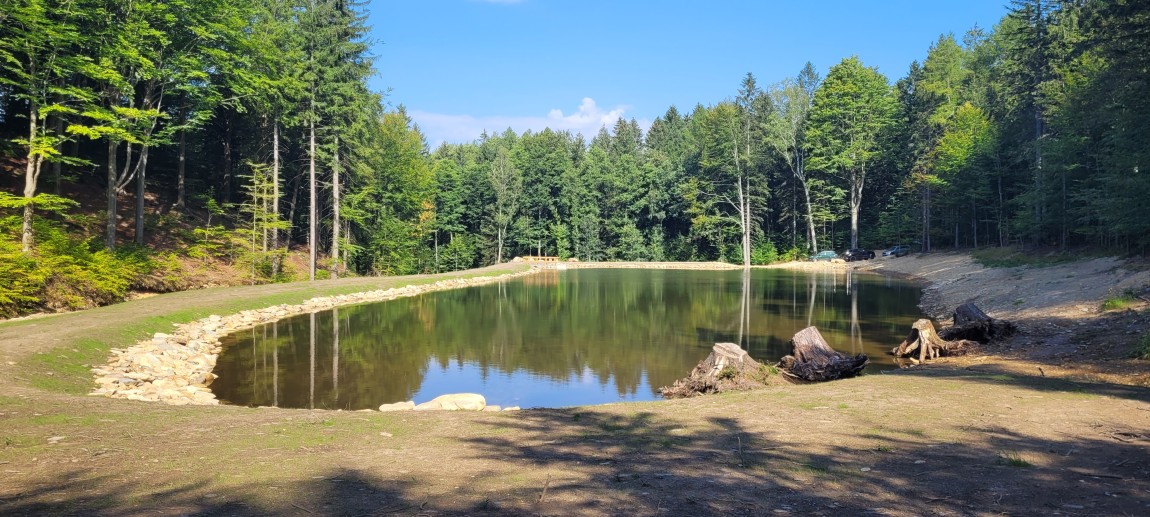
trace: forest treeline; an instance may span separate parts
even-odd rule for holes
[[[721,260],[748,264],[795,258],[818,250],[910,244],[921,250],[1019,245],[1065,250],[1087,247],[1144,254],[1150,244],[1150,218],[1139,210],[1150,197],[1148,116],[1150,112],[1150,3],[1132,0],[1016,0],[995,27],[942,36],[899,78],[888,77],[852,56],[821,73],[810,63],[793,77],[763,85],[751,74],[733,79],[731,97],[683,110],[671,106],[647,128],[623,119],[589,139],[565,131],[494,132],[464,144],[444,143],[431,150],[412,119],[367,86],[373,71],[363,4],[337,0],[0,0],[0,152],[11,192],[0,192],[0,313],[42,307],[49,291],[75,305],[110,302],[131,287],[173,288],[170,253],[216,255],[249,267],[254,280],[356,274],[398,274],[465,269],[534,253],[591,260]],[[305,271],[286,271],[284,258],[289,249],[309,254]]]

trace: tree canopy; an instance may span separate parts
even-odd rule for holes
[[[1015,0],[999,24],[925,42],[924,58],[895,81],[849,56],[820,76],[813,64],[763,87],[753,74],[731,78],[731,95],[690,106],[670,106],[646,128],[635,119],[619,119],[592,137],[557,130],[487,133],[473,142],[445,143],[431,151],[407,112],[367,86],[374,72],[363,4],[344,0],[140,1],[0,0],[0,148],[11,187],[0,193],[5,254],[14,291],[0,293],[0,306],[21,307],[59,271],[45,259],[56,236],[73,239],[92,253],[144,253],[176,238],[192,253],[212,253],[249,266],[255,282],[288,278],[285,259],[291,250],[309,254],[308,275],[427,273],[473,267],[534,253],[592,260],[719,260],[750,264],[804,256],[808,251],[910,244],[920,249],[1018,245],[1066,249],[1083,246],[1145,254],[1150,243],[1150,220],[1139,210],[1149,197],[1150,5],[1132,0]],[[102,206],[74,192],[102,191]]]

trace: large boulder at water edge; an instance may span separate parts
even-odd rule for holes
[[[379,407],[379,411],[383,412],[400,411],[411,410],[415,408],[415,405],[413,401],[404,401],[406,402],[401,402],[389,404],[384,404]]]
[[[485,399],[482,395],[470,393],[462,393],[460,394],[452,394],[442,395],[430,401],[415,406],[414,410],[418,411],[435,410],[456,410],[479,411],[483,410],[486,405]]]

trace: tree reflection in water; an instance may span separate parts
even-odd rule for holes
[[[773,362],[786,353],[788,339],[801,328],[815,324],[831,345],[845,352],[871,354],[873,368],[892,365],[884,352],[897,343],[906,327],[922,315],[916,307],[921,291],[909,283],[845,269],[813,272],[760,269],[721,271],[575,269],[499,283],[293,317],[226,338],[212,389],[222,401],[233,404],[308,408],[361,409],[404,400],[422,401],[447,392],[484,393],[490,404],[553,407],[657,398],[657,389],[681,377],[706,356],[714,342],[737,342],[762,362]]]

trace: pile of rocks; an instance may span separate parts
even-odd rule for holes
[[[145,401],[157,401],[175,405],[214,405],[219,403],[208,386],[217,377],[212,372],[221,349],[222,336],[294,315],[318,312],[338,306],[384,301],[430,292],[485,284],[534,273],[539,270],[533,268],[527,271],[496,276],[447,279],[432,283],[343,295],[313,298],[296,305],[281,305],[225,316],[215,315],[185,324],[175,324],[176,330],[170,334],[159,333],[126,349],[112,349],[108,364],[92,369],[97,387],[90,395]]]

